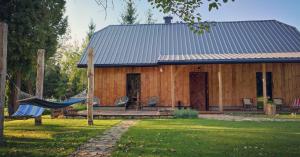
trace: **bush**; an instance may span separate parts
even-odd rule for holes
[[[180,110],[176,109],[174,113],[174,117],[177,118],[198,118],[198,111],[190,109],[182,109]]]

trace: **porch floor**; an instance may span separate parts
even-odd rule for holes
[[[138,110],[140,111],[134,110],[128,110],[124,111],[118,110],[94,110],[93,113],[94,118],[160,118],[165,117],[165,118],[169,117],[173,117],[172,116],[171,112],[150,111],[144,111]],[[76,117],[86,117],[87,115],[87,111],[79,111],[77,115],[73,115]]]

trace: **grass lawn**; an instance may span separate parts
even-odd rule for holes
[[[300,115],[299,113],[297,114],[292,115],[291,113],[282,113],[274,115],[267,115],[263,114],[251,113],[235,112],[231,112],[233,113],[226,113],[229,115],[239,116],[248,117],[252,117],[267,118],[283,119],[289,119],[300,120]]]
[[[167,156],[174,157],[197,157],[201,156],[210,157],[218,157],[222,156],[235,157],[257,157],[261,156],[266,157],[291,157],[300,156],[300,122],[240,122],[224,121],[200,119],[167,119],[165,120],[143,120],[129,130],[122,138],[113,154],[114,157],[136,157],[140,156],[145,157],[150,157],[159,156],[163,157]]]
[[[4,157],[14,156],[18,157],[21,156],[36,157],[40,156],[45,157],[55,157],[66,156],[73,152],[78,146],[92,137],[102,133],[105,130],[118,123],[120,120],[94,120],[94,126],[91,127],[87,126],[87,121],[84,119],[52,119],[43,117],[43,126],[34,126],[34,119],[22,120],[6,121],[4,125],[6,126],[4,131],[6,140],[6,145],[0,147],[0,156],[6,156]]]

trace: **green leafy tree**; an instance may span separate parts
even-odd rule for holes
[[[8,72],[13,76],[13,80],[20,89],[22,78],[30,78],[26,75],[33,75],[36,63],[36,55],[37,49],[42,48],[46,50],[46,59],[50,57],[55,53],[57,45],[57,41],[60,36],[65,33],[67,25],[67,19],[64,15],[65,9],[65,0],[12,0],[1,0],[0,3],[1,8],[0,11],[0,21],[4,21],[9,25],[8,48]],[[10,86],[10,93],[9,112],[11,115],[17,107],[16,100],[16,91],[12,84]]]
[[[125,24],[136,24],[137,22],[137,16],[138,18],[137,10],[136,10],[134,2],[132,0],[128,0],[126,3],[126,7],[124,13],[122,13],[121,18],[122,22],[120,23]]]
[[[151,9],[148,9],[147,13],[146,14],[146,23],[149,24],[153,24],[157,21],[153,18],[153,14],[151,10]]]
[[[223,4],[228,2],[229,1],[236,1],[234,0],[148,0],[148,1],[152,6],[165,14],[172,14],[177,16],[182,20],[187,23],[190,29],[194,32],[200,34],[208,30],[210,26],[209,23],[205,22],[202,21],[201,13],[199,12],[199,8],[200,8],[204,5],[208,4],[208,10],[211,11],[214,9],[219,9],[219,7]],[[104,10],[107,10],[111,3],[113,6],[113,0],[94,0],[98,5],[104,8]]]

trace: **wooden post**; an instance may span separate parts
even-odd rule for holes
[[[88,67],[87,72],[88,82],[88,86],[87,103],[87,113],[88,125],[93,125],[93,107],[94,89],[94,72],[93,55],[93,50],[94,49],[90,48],[88,50]]]
[[[174,69],[172,64],[171,66],[171,98],[172,108],[175,108],[175,84],[174,73]]]
[[[267,82],[266,77],[266,65],[264,62],[262,65],[262,75],[263,89],[263,103],[264,111],[266,111],[267,103],[267,89],[266,80]]]
[[[45,50],[43,49],[39,49],[37,53],[37,69],[36,86],[36,96],[41,99],[43,98],[43,90],[44,74],[44,62]],[[40,116],[35,118],[35,125],[41,125],[42,123],[42,117]]]
[[[8,28],[6,23],[0,23],[0,144],[4,142],[4,137],[3,133],[4,127],[4,112],[5,94],[6,77],[7,69],[7,40]]]
[[[219,64],[218,67],[219,68],[218,73],[218,77],[219,91],[219,111],[222,112],[223,112],[223,94],[222,79],[222,64]]]

